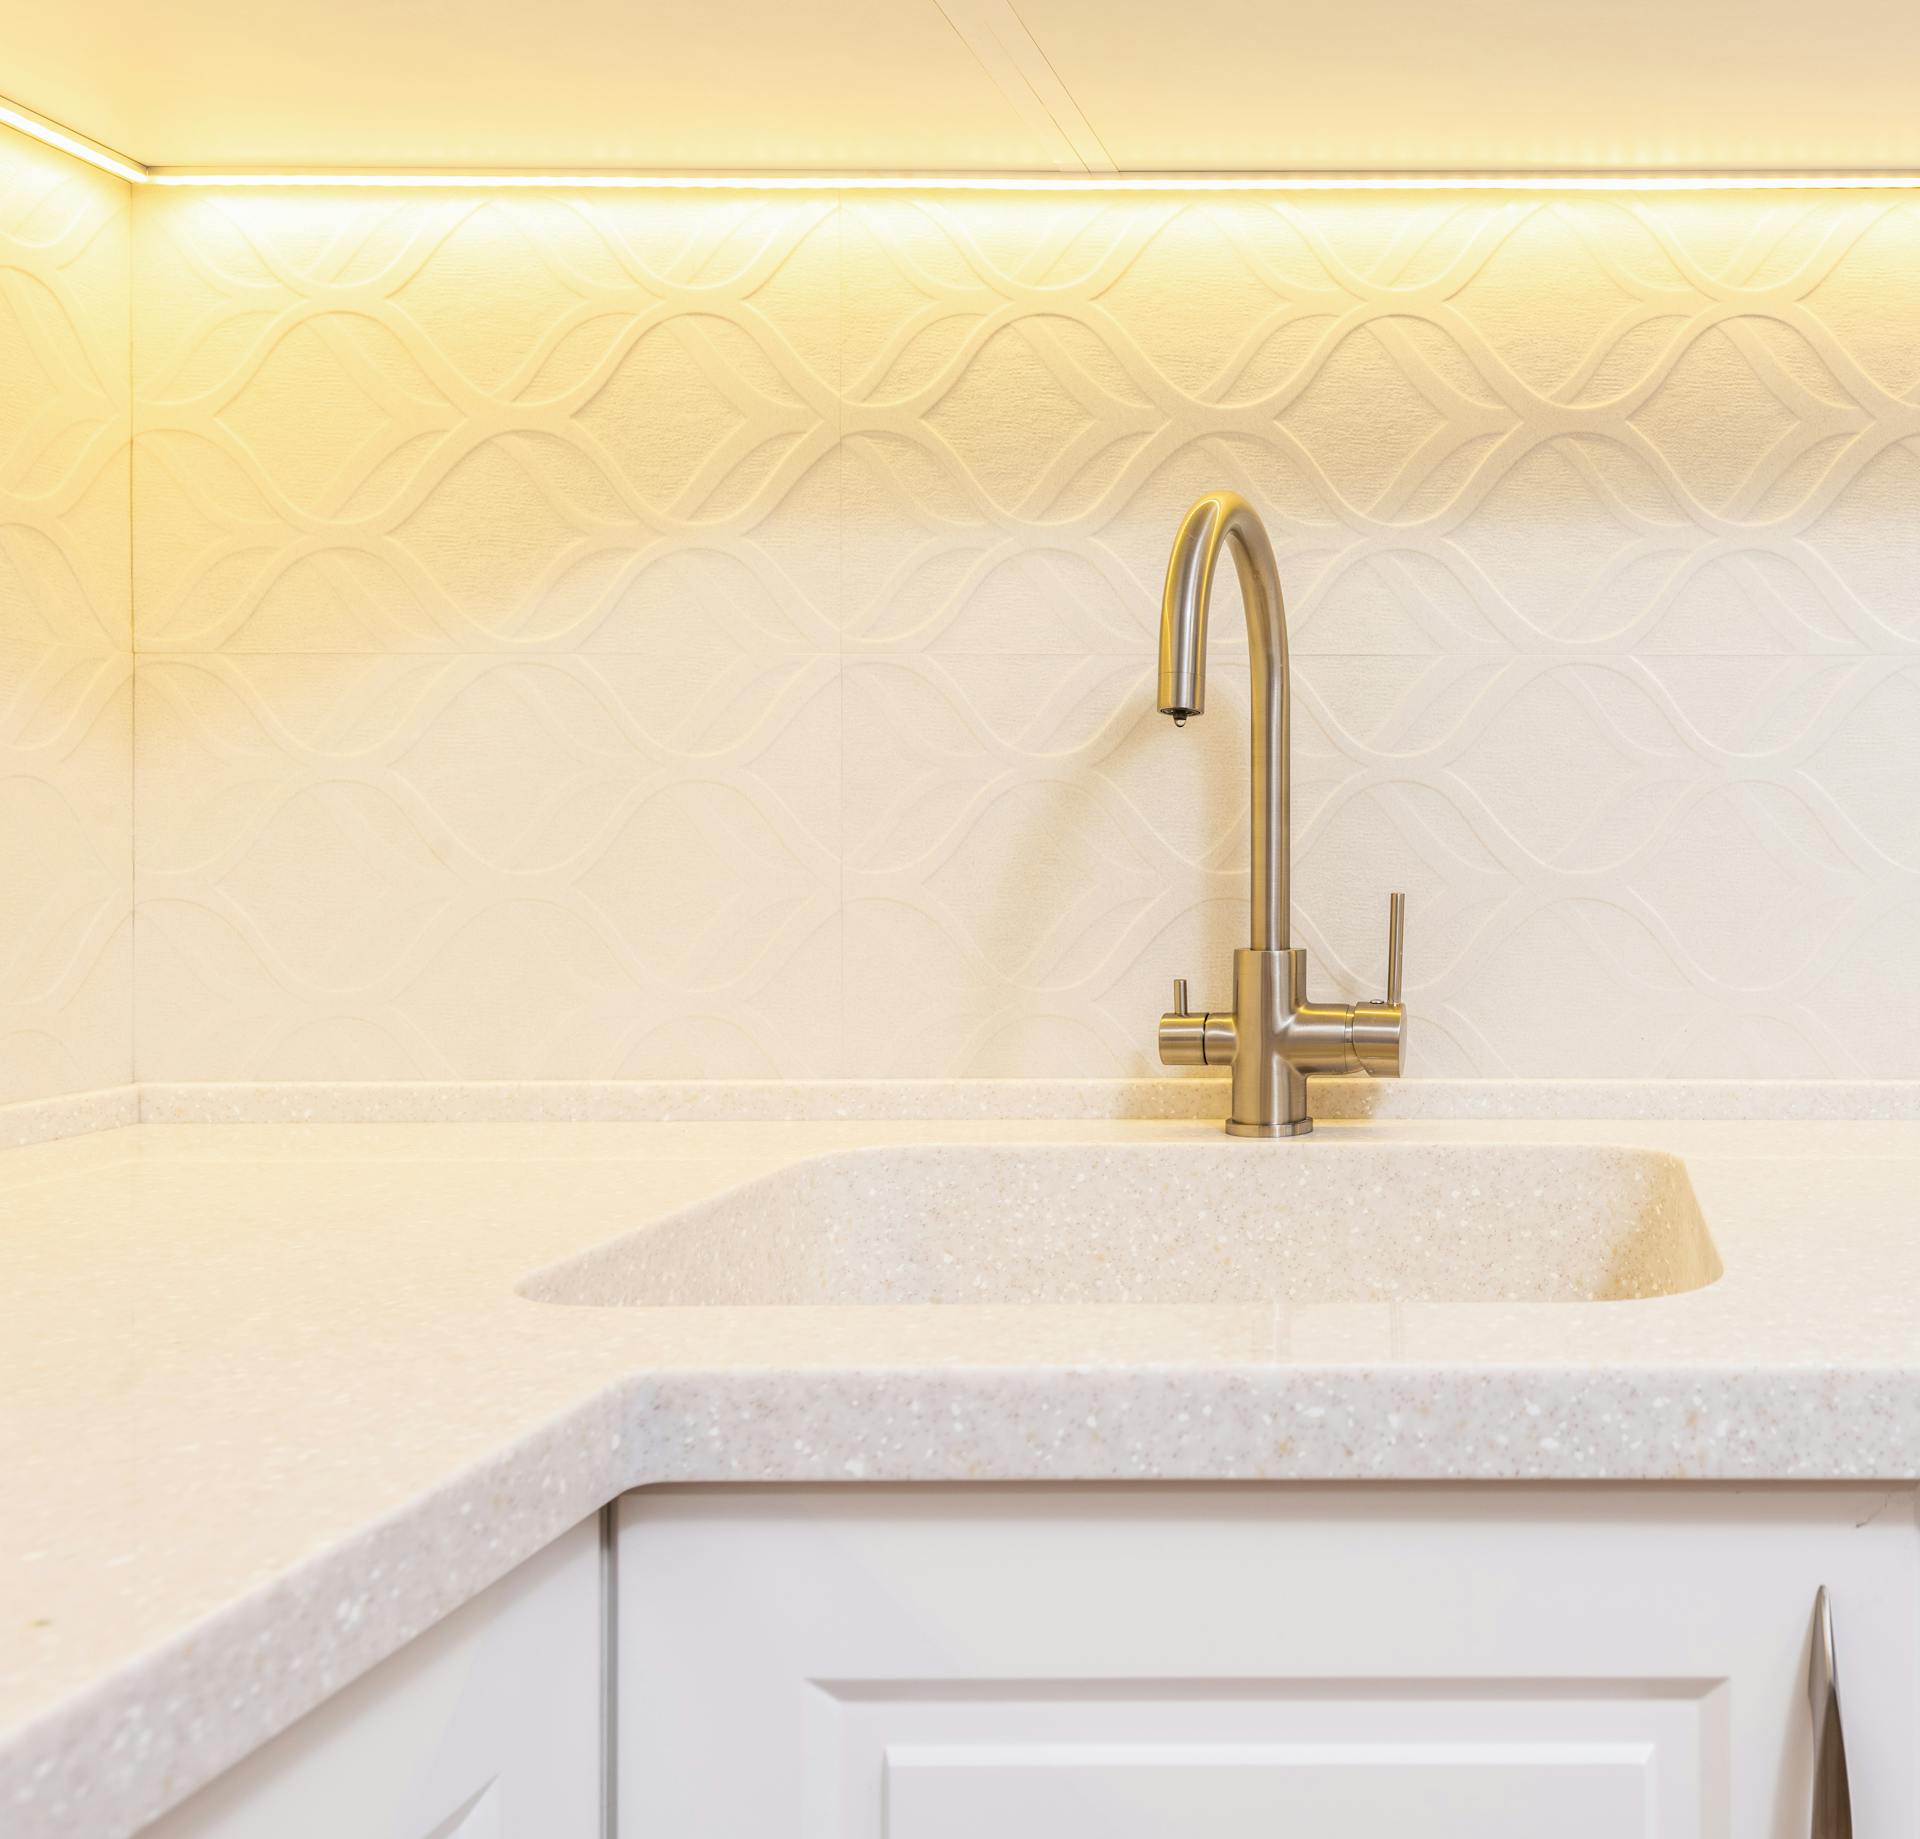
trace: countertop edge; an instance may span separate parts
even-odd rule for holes
[[[1207,1482],[1504,1485],[1911,1485],[1920,1481],[1920,1372],[1894,1367],[1692,1367],[1586,1368],[1452,1366],[1370,1367],[1175,1366],[1150,1367],[720,1370],[633,1374],[204,1617],[178,1636],[0,1738],[0,1801],[19,1817],[18,1839],[125,1839],[245,1758],[609,1502],[632,1489],[671,1484]],[[774,1380],[796,1425],[787,1457],[743,1473],[718,1458],[707,1430],[718,1412],[753,1408],[755,1388]],[[1663,1407],[1652,1424],[1624,1413],[1614,1448],[1554,1438],[1554,1408],[1611,1381]],[[208,1689],[208,1652],[222,1648],[244,1663],[269,1642],[305,1664],[272,1702]],[[1199,1430],[1156,1445],[1114,1433],[1129,1393],[1162,1406],[1171,1385]],[[877,1457],[873,1442],[903,1388],[943,1426],[936,1449]],[[1810,1413],[1886,1431],[1809,1465],[1801,1425]],[[1463,1447],[1459,1416],[1475,1411],[1504,1424],[1539,1422],[1541,1434],[1523,1447],[1503,1433]],[[106,1796],[49,1803],[43,1791],[78,1757]],[[1026,1462],[990,1458],[981,1440],[1004,1431],[1011,1404]],[[171,1730],[148,1717],[153,1703],[220,1706]],[[1408,1434],[1383,1454],[1378,1425],[1400,1417]],[[1345,1437],[1347,1413],[1368,1422],[1367,1438]],[[100,1758],[119,1758],[117,1780],[100,1783]],[[823,1432],[833,1424],[858,1426],[857,1438]]]

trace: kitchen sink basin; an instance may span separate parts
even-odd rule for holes
[[[824,1154],[732,1188],[523,1281],[521,1295],[558,1304],[644,1307],[826,1305],[1497,1303],[1614,1301],[1672,1295],[1711,1283],[1722,1269],[1682,1160],[1666,1153],[1626,1147],[1545,1144],[1479,1145],[1317,1142],[1274,1151],[1226,1141],[1204,1144],[874,1147]]]

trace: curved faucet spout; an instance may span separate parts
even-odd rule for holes
[[[1251,949],[1259,951],[1287,950],[1290,932],[1289,664],[1285,612],[1277,565],[1265,528],[1251,504],[1233,492],[1213,492],[1199,499],[1184,517],[1173,546],[1164,589],[1159,656],[1159,708],[1180,723],[1204,712],[1208,607],[1221,546],[1229,546],[1239,578],[1248,631],[1252,708],[1251,809],[1252,900]]]
[[[1159,659],[1159,708],[1180,723],[1204,710],[1208,607],[1219,553],[1229,547],[1238,573],[1249,635],[1252,731],[1251,768],[1252,940],[1234,954],[1234,998],[1231,1010],[1189,1010],[1185,980],[1175,980],[1175,1007],[1159,1019],[1159,1052],[1164,1065],[1231,1067],[1230,1135],[1253,1138],[1299,1138],[1312,1130],[1307,1081],[1312,1074],[1400,1075],[1407,1022],[1401,1000],[1404,896],[1391,896],[1386,1001],[1330,1004],[1312,1001],[1306,989],[1306,952],[1289,947],[1289,660],[1284,606],[1273,550],[1258,514],[1236,493],[1204,495],[1188,512],[1175,539],[1164,592]]]

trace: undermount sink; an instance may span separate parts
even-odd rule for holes
[[[753,1180],[524,1280],[520,1294],[547,1303],[610,1306],[1245,1304],[1597,1302],[1666,1296],[1711,1284],[1722,1268],[1681,1159],[1658,1151],[1591,1145],[1312,1144],[1272,1154],[1227,1141],[1209,1144],[879,1147],[829,1153]]]

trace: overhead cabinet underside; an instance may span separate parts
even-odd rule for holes
[[[1920,116],[1910,104],[1920,53],[1920,9],[1853,0],[1813,10],[1778,0],[1624,0],[1593,10],[1509,0],[1439,7],[1403,0],[1348,10],[1226,0],[1199,13],[1163,0],[840,0],[823,7],[734,0],[671,10],[598,0],[466,0],[451,6],[303,5],[294,0],[182,0],[168,7],[100,0],[86,8],[11,7],[6,22],[6,96],[151,166],[257,171],[263,168],[995,172],[1887,171],[1920,169]]]

